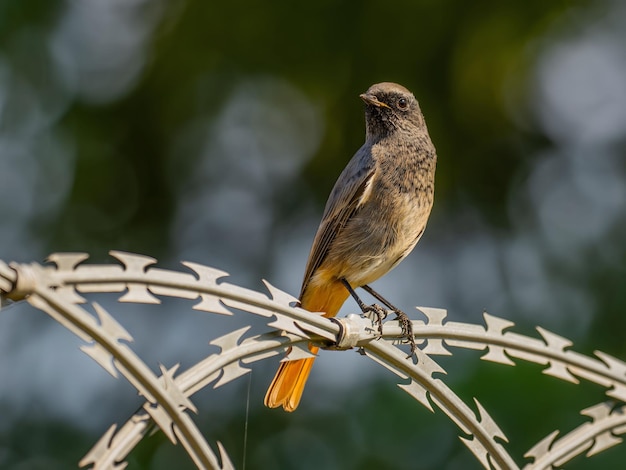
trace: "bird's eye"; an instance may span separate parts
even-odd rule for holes
[[[408,108],[408,103],[407,99],[404,98],[400,98],[397,104],[398,108],[404,110]]]

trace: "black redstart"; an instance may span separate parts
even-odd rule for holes
[[[381,312],[378,306],[366,307],[354,293],[354,288],[363,287],[396,313],[407,331],[411,334],[409,341],[414,345],[411,328],[405,314],[394,307],[367,285],[388,272],[410,253],[424,232],[433,203],[436,154],[417,100],[406,88],[394,83],[380,83],[372,86],[360,96],[365,103],[366,140],[340,175],[330,195],[309,256],[299,299],[302,307],[313,312],[323,312],[326,317],[335,316],[348,296],[352,293],[362,309]],[[271,408],[281,406],[289,413],[297,408],[307,379],[315,357],[282,362],[265,396],[265,405]],[[310,350],[315,354],[318,350],[318,346],[310,345]]]

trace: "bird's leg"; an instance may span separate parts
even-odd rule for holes
[[[378,323],[379,331],[379,336],[382,336],[382,321],[387,317],[387,312],[379,305],[375,304],[371,305],[367,305],[361,300],[347,280],[344,278],[339,279],[357,303],[359,307],[364,314],[370,312],[376,315],[376,322]]]
[[[417,348],[413,332],[412,324],[407,314],[402,311],[393,305],[369,286],[370,285],[363,285],[362,288],[371,295],[383,304],[395,314],[401,326],[405,342],[410,345],[411,353],[408,357],[410,357],[414,355]]]

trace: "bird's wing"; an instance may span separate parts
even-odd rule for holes
[[[371,186],[375,173],[375,167],[371,155],[371,146],[364,145],[350,161],[336,182],[326,205],[323,217],[313,242],[306,268],[301,291],[301,296],[317,268],[322,264],[332,243],[348,222],[355,212],[369,197]]]

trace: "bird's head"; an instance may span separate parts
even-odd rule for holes
[[[366,129],[366,138],[378,140],[396,132],[404,132],[413,133],[425,130],[425,122],[418,103],[412,93],[404,87],[395,83],[385,82],[373,85],[364,93],[359,96],[365,103]]]

